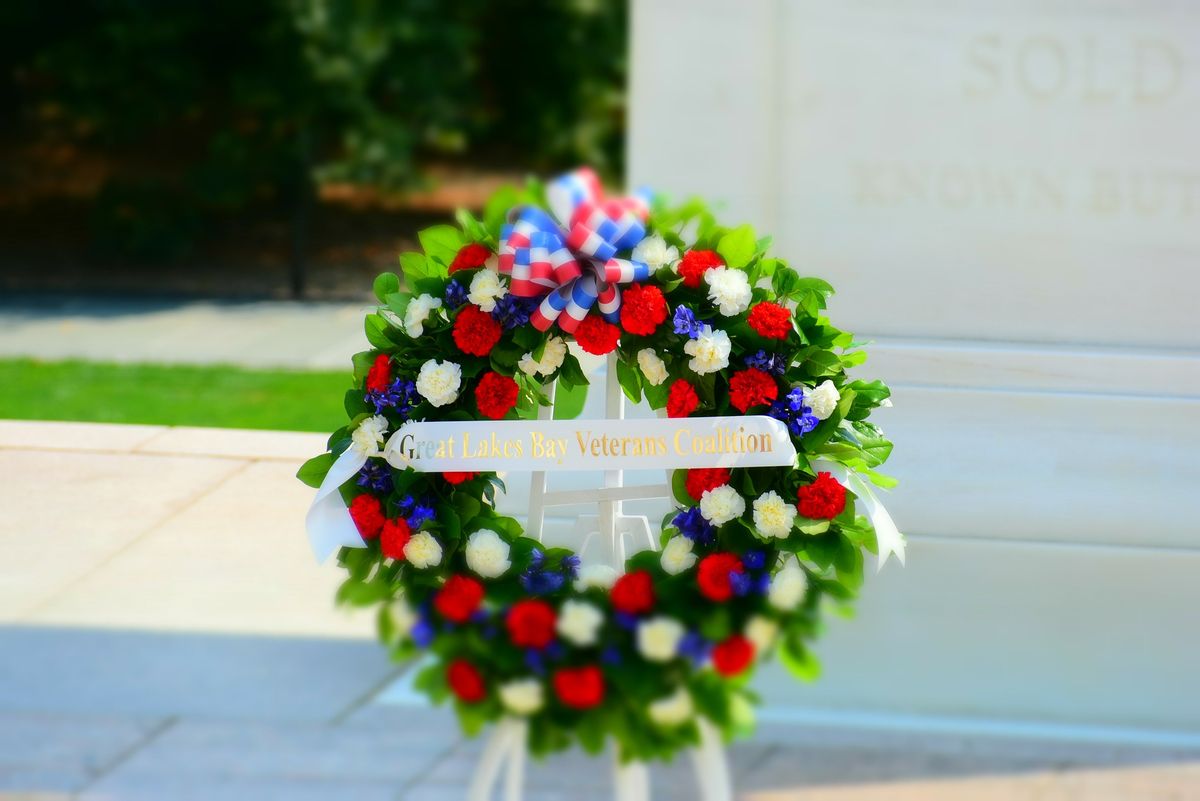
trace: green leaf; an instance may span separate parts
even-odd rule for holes
[[[396,346],[386,335],[389,326],[386,320],[379,314],[372,313],[366,316],[364,323],[364,328],[367,340],[374,347],[387,350]]]
[[[559,420],[566,419],[575,419],[580,415],[586,402],[588,391],[587,385],[573,384],[568,387],[560,383],[557,387],[555,393],[553,419]]]
[[[296,475],[299,480],[311,487],[318,488],[321,484],[333,463],[335,459],[331,453],[325,453],[307,460],[299,469]]]
[[[380,355],[377,351],[371,350],[359,352],[353,355],[352,360],[354,375],[354,382],[362,385],[377,356]]]
[[[421,246],[429,260],[440,262],[443,266],[448,266],[454,259],[458,252],[466,243],[462,233],[459,229],[449,225],[437,225],[419,232],[418,236]]]
[[[399,259],[406,286],[413,292],[418,282],[432,276],[433,272],[425,255],[414,252],[401,253]]]
[[[788,670],[799,679],[810,682],[815,680],[820,676],[821,668],[819,661],[805,646],[800,636],[788,635],[783,641],[778,651],[781,661]]]
[[[632,402],[637,403],[641,402],[641,378],[640,371],[623,359],[618,359],[616,364],[618,381],[625,394]]]
[[[587,386],[589,383],[586,376],[583,371],[578,360],[574,355],[568,354],[565,358],[563,363],[559,371],[559,377],[560,387],[564,385],[571,386]]]
[[[484,224],[477,220],[468,210],[459,208],[456,213],[456,220],[462,228],[467,236],[473,241],[489,245],[494,244],[490,235]]]
[[[389,272],[384,272],[377,276],[373,285],[373,290],[376,297],[381,303],[385,302],[388,295],[399,291],[400,287],[400,279],[395,273]]]
[[[750,262],[756,251],[756,242],[754,232],[751,226],[744,225],[734,229],[720,238],[717,250],[729,267],[740,269]]]

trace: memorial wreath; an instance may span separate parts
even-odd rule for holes
[[[672,207],[645,194],[607,199],[592,172],[582,169],[547,184],[500,191],[479,218],[460,211],[457,226],[436,226],[420,233],[422,252],[401,255],[402,277],[386,272],[374,284],[381,307],[365,319],[370,350],[354,355],[354,383],[344,399],[349,422],[330,436],[329,451],[305,463],[298,477],[320,490],[308,522],[320,558],[335,548],[348,575],[337,596],[344,603],[378,607],[378,635],[398,660],[429,654],[415,685],[437,701],[451,699],[468,733],[508,715],[526,719],[529,749],[542,754],[577,742],[592,751],[614,736],[625,758],[664,758],[696,743],[701,718],[730,736],[750,725],[754,696],[746,684],[756,662],[773,652],[802,678],[818,673],[809,644],[818,631],[823,607],[848,604],[863,582],[865,552],[903,557],[903,540],[870,488],[894,483],[876,471],[893,447],[867,416],[890,397],[885,384],[846,376],[866,355],[851,335],[833,326],[824,313],[831,286],[793,271],[747,226],[723,228],[699,201]],[[605,565],[581,565],[578,554],[526,537],[521,523],[495,508],[504,485],[495,472],[422,472],[406,464],[391,435],[410,421],[494,421],[536,418],[555,381],[559,393],[581,392],[589,381],[573,346],[590,355],[614,354],[623,393],[673,418],[766,416],[778,422],[797,454],[786,466],[676,469],[671,482],[675,508],[661,521],[661,548],[632,554],[621,571]],[[679,443],[656,437],[627,436],[571,446],[630,456],[672,447],[736,453],[756,446],[736,436]]]

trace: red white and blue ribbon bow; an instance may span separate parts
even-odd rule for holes
[[[540,331],[548,330],[556,321],[565,332],[574,332],[594,304],[606,320],[614,323],[619,320],[620,294],[618,284],[647,280],[651,271],[645,263],[616,257],[617,252],[635,247],[644,237],[650,197],[645,189],[627,197],[605,199],[597,175],[586,167],[559,177],[545,187],[552,215],[534,206],[510,211],[510,222],[501,229],[498,270],[511,276],[510,292],[517,297],[545,297],[529,320]]]

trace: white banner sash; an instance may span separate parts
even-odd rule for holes
[[[461,472],[644,469],[793,466],[796,453],[784,422],[765,416],[629,420],[523,420],[487,421],[426,421],[405,423],[389,438],[383,455],[392,466],[426,472]]]
[[[343,546],[364,547],[364,542],[338,491],[339,487],[357,473],[366,462],[367,456],[357,448],[351,446],[337,458],[326,475],[306,516],[306,526],[311,546],[318,563],[322,563],[333,553]]]

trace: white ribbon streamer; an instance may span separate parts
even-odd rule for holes
[[[905,540],[890,515],[876,496],[868,482],[841,464],[823,459],[817,459],[812,462],[813,469],[819,472],[827,472],[841,484],[855,494],[861,502],[866,516],[875,529],[879,553],[877,571],[881,570],[890,555],[895,554],[902,566],[905,562]]]
[[[367,457],[360,449],[351,446],[336,459],[321,484],[306,516],[306,528],[311,546],[318,563],[322,563],[333,553],[343,546],[364,547],[364,542],[338,491],[339,487],[357,473],[366,463]]]

